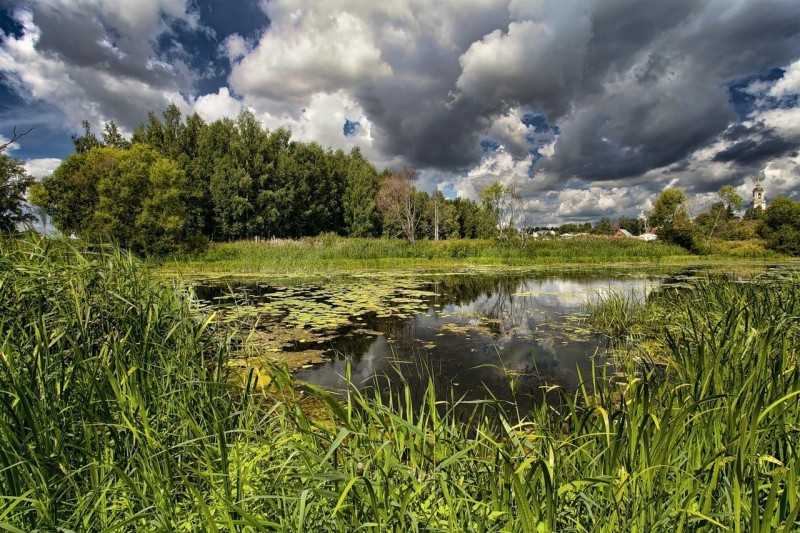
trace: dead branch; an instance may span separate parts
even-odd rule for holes
[[[0,153],[2,152],[9,146],[21,138],[33,131],[33,126],[26,131],[22,133],[18,134],[16,126],[14,127],[11,139],[7,142],[0,145]]]

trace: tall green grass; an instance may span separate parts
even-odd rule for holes
[[[466,264],[496,266],[633,263],[656,263],[673,260],[686,260],[692,257],[680,247],[661,243],[648,243],[636,240],[602,238],[548,239],[530,240],[524,248],[490,240],[417,241],[413,244],[397,239],[368,239],[346,238],[328,235],[314,238],[260,242],[245,241],[229,243],[215,243],[203,254],[174,256],[161,262],[164,268],[185,273],[206,274],[285,274],[415,268],[437,269],[457,268]]]
[[[437,402],[431,388],[423,402],[413,402],[408,386],[391,396],[350,391],[343,399],[319,390],[296,395],[288,376],[275,369],[272,388],[258,391],[225,375],[229,337],[198,311],[189,293],[164,281],[155,281],[130,257],[105,248],[85,249],[47,240],[3,241],[0,268],[0,528],[10,531],[393,531],[797,531],[799,520],[800,370],[798,366],[800,295],[797,279],[767,287],[714,281],[671,296],[676,310],[662,329],[671,358],[668,366],[648,369],[630,363],[624,377],[594,377],[576,392],[558,390],[559,403],[537,403],[527,419],[507,418],[494,402]],[[317,407],[309,416],[308,399]]]

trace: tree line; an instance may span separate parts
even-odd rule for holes
[[[243,110],[235,119],[224,118],[207,123],[195,113],[184,118],[176,106],[170,105],[161,116],[149,112],[148,120],[135,129],[130,141],[123,138],[114,122],[107,123],[99,139],[84,121],[82,134],[73,136],[74,150],[53,173],[31,189],[30,200],[50,216],[52,222],[62,233],[92,240],[109,240],[142,253],[164,253],[180,249],[202,247],[206,242],[259,238],[293,238],[330,232],[345,236],[362,237],[396,236],[408,239],[491,238],[501,230],[510,207],[503,203],[510,191],[498,184],[488,189],[481,203],[466,199],[447,199],[439,190],[432,195],[415,189],[416,172],[411,168],[378,171],[356,147],[348,153],[322,148],[318,143],[293,141],[287,129],[266,130],[250,110]]]
[[[48,215],[58,231],[92,241],[110,241],[143,254],[163,254],[178,250],[202,248],[207,242],[260,238],[292,238],[330,233],[355,237],[398,237],[406,239],[499,238],[522,243],[535,228],[529,226],[521,197],[513,187],[495,183],[481,190],[476,201],[462,198],[448,199],[439,190],[431,194],[416,189],[417,173],[412,167],[378,171],[356,147],[348,153],[324,148],[317,143],[293,141],[289,129],[266,130],[250,110],[243,110],[235,119],[223,118],[207,124],[197,113],[185,116],[172,104],[159,116],[152,112],[127,141],[112,120],[98,138],[84,120],[82,134],[73,136],[74,150],[51,175],[36,183],[25,171],[22,161],[2,153],[9,143],[0,146],[0,233],[9,233],[35,217],[24,207],[26,195],[36,212]],[[765,211],[748,209],[740,220],[736,215],[744,203],[733,187],[724,185],[718,193],[718,201],[694,218],[689,215],[690,198],[680,189],[667,189],[658,196],[647,220],[623,217],[613,223],[607,216],[596,223],[569,223],[553,229],[560,233],[589,233],[607,236],[622,228],[636,236],[656,226],[659,238],[701,253],[712,239],[738,240],[758,236],[766,239],[768,248],[800,256],[800,202],[776,197]]]
[[[790,255],[800,256],[800,202],[783,197],[775,197],[766,208],[752,207],[745,210],[741,218],[735,214],[743,208],[744,200],[731,185],[724,185],[717,193],[717,199],[704,211],[692,218],[689,209],[690,199],[684,191],[678,188],[669,188],[662,191],[656,199],[648,218],[649,225],[656,228],[660,239],[680,245],[689,250],[701,253],[707,251],[711,240],[742,240],[759,237],[765,240],[767,249]]]

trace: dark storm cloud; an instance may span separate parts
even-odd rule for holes
[[[197,60],[196,50],[187,50],[180,40],[168,38],[179,33],[183,36],[199,34],[210,40],[214,33],[199,24],[191,6],[180,0],[142,0],[120,11],[111,1],[60,0],[56,1],[32,1],[24,6],[15,5],[4,12],[20,26],[29,25],[27,37],[22,32],[6,33],[6,39],[15,39],[24,44],[15,49],[6,43],[6,50],[15,50],[8,57],[17,60],[16,67],[8,68],[3,74],[3,83],[28,99],[42,99],[62,108],[69,120],[57,127],[75,128],[82,118],[88,119],[95,124],[102,120],[112,120],[129,130],[142,121],[148,110],[161,111],[171,99],[180,100],[182,95],[191,95],[196,81],[206,76],[197,66],[208,60]],[[0,4],[8,5],[8,0],[0,0]],[[210,48],[214,53],[218,45],[214,44]],[[34,50],[25,49],[32,43]]]
[[[481,131],[486,128],[487,122],[480,112],[475,110],[475,106],[464,102],[459,102],[450,107],[445,105],[446,93],[438,95],[421,93],[418,86],[407,87],[403,83],[393,87],[383,87],[375,91],[380,97],[370,96],[359,99],[372,123],[378,126],[375,140],[382,151],[392,156],[402,156],[415,166],[452,170],[466,168],[479,161],[482,153],[479,143]]]
[[[722,138],[735,143],[714,155],[713,162],[734,163],[745,166],[759,165],[776,157],[793,154],[798,148],[797,143],[781,137],[778,133],[771,129],[766,128],[763,124],[759,123],[752,126],[736,125],[724,134]]]
[[[482,151],[479,145],[482,131],[488,126],[488,117],[504,108],[503,103],[453,100],[452,89],[461,71],[458,60],[459,50],[442,46],[432,37],[426,37],[417,44],[421,53],[412,55],[401,49],[384,50],[383,58],[389,62],[395,74],[391,79],[380,81],[357,89],[357,96],[371,122],[376,126],[376,142],[382,151],[390,155],[403,157],[415,166],[451,170],[465,169],[480,160]],[[472,37],[485,34],[507,24],[508,14],[491,11],[472,20],[469,26],[460,29],[455,41],[466,43]]]
[[[663,86],[659,84],[627,87],[615,95],[599,97],[572,113],[564,122],[554,156],[544,161],[543,169],[567,177],[574,177],[594,181],[613,180],[641,175],[650,170],[678,162],[709,142],[735,118],[722,89],[711,85],[697,86],[695,80],[687,79]]]
[[[461,59],[465,69],[458,83],[463,92],[477,101],[503,100],[538,111],[562,128],[553,157],[543,160],[541,168],[565,178],[576,177],[588,180],[612,180],[634,176],[681,161],[716,139],[736,118],[726,86],[740,78],[770,71],[800,58],[800,4],[794,1],[732,2],[640,2],[632,0],[612,0],[577,6],[572,17],[543,17],[549,32],[543,40],[539,24],[513,26],[507,34],[485,38]],[[753,160],[788,151],[790,142],[771,137],[767,147],[748,148],[743,144],[742,156]],[[505,51],[517,47],[521,49],[516,71],[499,59]],[[735,149],[723,156],[735,160]]]
[[[34,4],[31,8],[34,23],[41,31],[41,36],[37,44],[37,49],[46,54],[58,57],[74,68],[85,68],[100,69],[114,75],[133,78],[155,87],[171,86],[177,82],[186,85],[175,74],[164,68],[147,68],[148,61],[154,53],[147,36],[129,36],[120,34],[117,29],[95,17],[87,16],[84,12],[46,5],[40,6]]]

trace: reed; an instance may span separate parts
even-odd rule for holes
[[[230,333],[217,329],[183,287],[151,277],[132,257],[108,248],[83,248],[69,243],[32,239],[0,243],[0,528],[10,531],[355,531],[796,531],[800,525],[799,483],[800,403],[800,291],[797,279],[745,284],[716,280],[658,296],[668,302],[660,329],[671,358],[665,367],[630,366],[622,377],[593,373],[577,391],[557,390],[560,402],[535,402],[531,414],[519,421],[494,402],[438,401],[431,385],[423,400],[414,400],[407,386],[392,394],[351,390],[342,398],[311,387],[299,395],[289,375],[274,367],[270,388],[254,389],[252,380],[234,381],[226,373]]]

